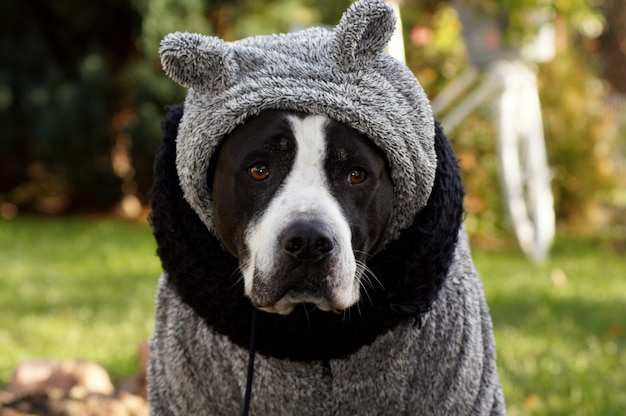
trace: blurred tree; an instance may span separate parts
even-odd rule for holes
[[[110,143],[109,122],[117,96],[110,84],[114,76],[136,52],[133,44],[127,40],[138,34],[141,28],[141,16],[124,0],[109,0],[105,2],[94,3],[71,0],[48,1],[36,0],[25,2],[17,0],[4,0],[0,6],[0,95],[0,121],[3,125],[0,160],[3,171],[0,177],[0,192],[10,192],[9,198],[18,205],[54,212],[68,208],[73,204],[96,208],[116,201],[118,181],[111,173],[111,164],[108,159]]]

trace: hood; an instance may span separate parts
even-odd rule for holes
[[[384,50],[394,30],[395,18],[394,11],[381,0],[359,0],[348,9],[334,30],[315,28],[288,34],[252,37],[229,43],[215,37],[186,33],[172,33],[163,40],[159,51],[164,70],[174,81],[189,89],[185,102],[185,111],[178,129],[176,167],[184,197],[208,229],[215,235],[210,189],[206,179],[212,156],[223,137],[232,131],[247,118],[267,109],[291,110],[324,115],[349,125],[370,138],[385,154],[389,163],[395,192],[394,211],[384,242],[397,238],[400,231],[411,225],[419,211],[426,206],[434,182],[437,163],[434,145],[435,125],[431,107],[421,86],[406,66],[388,55]]]

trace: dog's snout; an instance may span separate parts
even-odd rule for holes
[[[283,234],[282,241],[282,245],[283,251],[293,258],[299,261],[313,263],[321,260],[331,253],[334,248],[332,236],[327,226],[321,223],[312,221],[301,221],[290,225]]]

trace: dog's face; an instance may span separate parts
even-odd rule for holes
[[[217,152],[211,179],[215,227],[224,246],[238,259],[244,282],[245,293],[255,306],[265,311],[288,315],[298,303],[311,303],[325,311],[347,309],[359,300],[360,287],[367,278],[365,261],[378,249],[384,238],[393,208],[393,189],[388,166],[384,154],[363,135],[345,125],[323,116],[281,111],[266,111],[249,119],[225,138]]]

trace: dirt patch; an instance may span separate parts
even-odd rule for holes
[[[11,397],[6,393],[2,394],[2,407],[0,411],[0,416],[30,416],[34,415],[51,416],[148,416],[148,405],[145,398],[127,393],[123,393],[115,396],[107,396],[96,394],[90,394],[82,398],[62,397],[56,397],[44,392],[34,393],[18,397]]]
[[[114,387],[107,371],[97,363],[77,360],[62,361],[48,360],[33,360],[20,363],[14,370],[12,379],[6,391],[0,392],[0,416],[30,416],[34,415],[51,416],[147,416],[149,412],[146,397],[146,371],[149,349],[147,343],[141,343],[138,349],[138,356],[140,367],[140,373],[124,381],[118,389]]]

